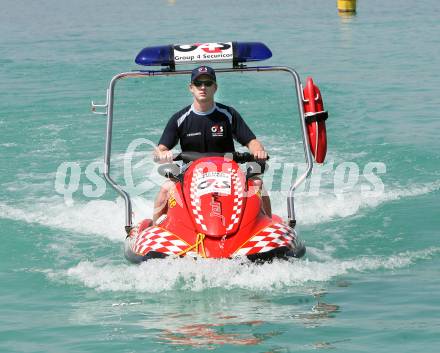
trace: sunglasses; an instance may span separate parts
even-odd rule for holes
[[[202,87],[200,86],[205,85],[206,87],[210,87],[216,82],[212,80],[194,80],[192,83],[197,87]]]

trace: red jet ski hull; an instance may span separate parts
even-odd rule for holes
[[[295,230],[287,225],[276,215],[269,217],[262,212],[261,207],[262,202],[259,192],[255,192],[256,188],[252,179],[246,179],[244,174],[235,162],[229,160],[225,170],[224,158],[212,157],[195,161],[185,173],[183,182],[177,182],[174,189],[169,193],[167,216],[154,226],[150,220],[145,220],[132,230],[127,238],[125,246],[125,257],[132,262],[141,262],[152,258],[177,257],[189,256],[220,259],[241,257],[253,260],[269,260],[274,258],[301,257],[305,252],[305,247],[298,239]]]

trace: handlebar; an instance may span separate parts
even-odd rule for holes
[[[182,152],[173,158],[174,161],[182,161],[186,163],[202,158],[209,157],[222,157],[234,160],[236,162],[241,164],[249,162],[266,162],[263,160],[253,158],[255,157],[251,153],[247,152],[242,153],[238,152],[228,153],[206,152],[207,153],[195,152]],[[269,159],[269,155],[267,159]]]

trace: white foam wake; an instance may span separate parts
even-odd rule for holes
[[[346,218],[357,214],[363,210],[369,209],[373,209],[384,203],[393,201],[409,197],[413,197],[428,194],[440,190],[440,182],[426,183],[428,184],[412,185],[406,188],[400,187],[386,187],[384,192],[372,197],[357,190],[353,190],[342,194],[326,193],[322,192],[317,196],[307,196],[307,193],[300,193],[295,199],[295,209],[298,223],[306,225],[322,223],[337,218]],[[285,200],[284,203],[278,202],[275,203],[274,212],[287,217],[286,210],[278,205],[284,206]],[[276,202],[283,198],[279,195],[275,195]]]
[[[124,202],[119,197],[116,201],[96,200],[85,202],[76,202],[71,205],[66,205],[61,197],[54,197],[40,202],[35,202],[35,199],[18,206],[13,206],[0,202],[0,218],[12,219],[29,223],[35,223],[59,229],[85,234],[96,234],[117,241],[122,241],[124,233]],[[366,209],[372,209],[384,203],[408,197],[414,197],[440,190],[440,182],[426,183],[407,187],[387,187],[385,192],[374,197],[368,197],[355,190],[338,195],[322,193],[318,196],[307,197],[305,193],[298,195],[295,200],[295,208],[299,225],[318,224],[334,219],[352,216]],[[153,206],[153,201],[138,197],[133,199],[134,221],[139,221],[145,218],[151,218]],[[285,195],[271,194],[274,213],[286,217]]]
[[[269,264],[258,265],[251,263],[242,264],[234,260],[209,260],[173,259],[152,260],[138,266],[126,264],[101,264],[85,261],[64,272],[50,275],[50,277],[66,276],[72,281],[100,291],[127,291],[155,293],[172,290],[182,290],[199,291],[211,288],[233,289],[237,288],[253,290],[274,291],[294,286],[302,286],[311,282],[325,282],[339,276],[354,272],[374,271],[384,269],[398,269],[409,265],[420,259],[427,259],[440,252],[440,247],[435,247],[415,252],[407,252],[387,257],[367,257],[344,260],[333,259],[322,262],[305,260],[293,261],[275,261]]]
[[[66,205],[61,198],[57,198],[43,203],[32,203],[31,205],[20,208],[12,207],[0,202],[0,217],[10,219],[21,221],[28,223],[35,223],[54,228],[84,234],[94,234],[106,237],[112,240],[121,241],[124,239],[124,220],[125,210],[123,200],[119,198],[115,201],[97,200],[81,203],[77,202],[72,205]],[[151,217],[152,202],[144,200],[140,198],[133,199],[134,220],[139,221],[144,218]]]

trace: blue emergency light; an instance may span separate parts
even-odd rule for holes
[[[220,42],[218,43],[199,43],[180,45],[167,45],[163,46],[147,47],[141,50],[134,61],[138,64],[145,66],[166,66],[173,67],[177,64],[192,64],[220,62],[232,62],[234,66],[240,63],[265,60],[271,57],[272,53],[266,45],[260,42]]]

